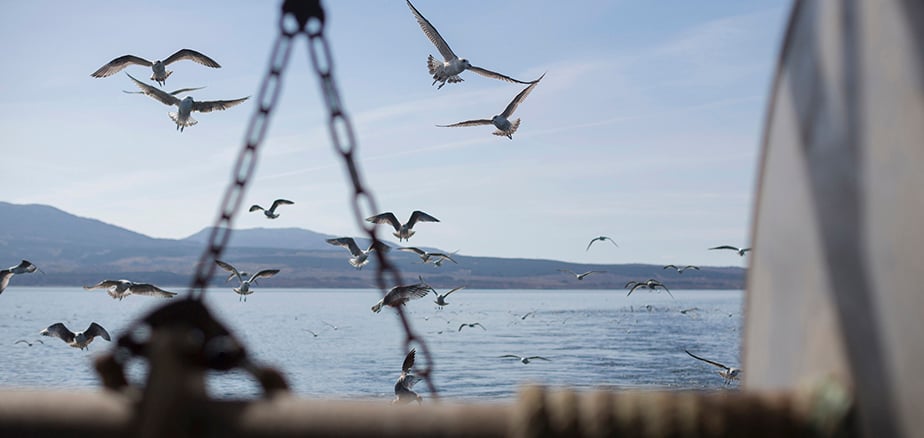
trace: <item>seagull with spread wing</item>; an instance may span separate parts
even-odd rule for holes
[[[601,271],[593,270],[585,272],[580,274],[568,269],[558,269],[558,271],[565,273],[569,273],[575,276],[577,280],[582,280],[587,276],[591,274],[598,273],[605,273],[608,271]]]
[[[457,332],[461,332],[464,327],[474,328],[475,326],[482,328],[483,331],[486,331],[486,329],[482,324],[478,322],[473,322],[475,323],[462,323],[459,327]]]
[[[433,290],[434,294],[437,295],[437,299],[434,302],[438,305],[440,309],[449,304],[445,300],[448,296],[454,292],[465,288],[465,286],[460,286],[450,290],[446,293],[441,295],[435,290]]]
[[[392,402],[394,404],[400,404],[409,403],[415,401],[421,405],[422,397],[412,390],[413,386],[422,379],[421,377],[411,374],[411,370],[414,366],[416,354],[416,349],[412,349],[405,357],[402,367],[402,371],[394,386],[395,398]]]
[[[429,294],[434,289],[427,284],[421,278],[419,283],[407,285],[400,285],[391,288],[382,299],[372,306],[371,310],[376,313],[380,312],[383,306],[398,307],[405,304],[410,300],[422,298]]]
[[[496,72],[472,65],[467,59],[458,57],[452,50],[436,29],[408,0],[407,4],[411,10],[422,30],[429,40],[433,43],[444,58],[443,63],[430,54],[427,63],[430,74],[434,77],[433,85],[440,81],[439,90],[447,83],[456,83],[464,81],[458,75],[464,71],[468,70],[486,77],[515,83],[528,84],[536,82],[524,82]]]
[[[350,264],[357,269],[360,269],[369,262],[369,255],[376,249],[374,243],[371,243],[367,250],[363,250],[358,246],[353,238],[349,237],[342,237],[338,238],[327,239],[326,242],[332,245],[338,246],[346,248],[350,251],[352,257],[348,260]]]
[[[723,249],[731,250],[737,252],[739,256],[744,256],[746,252],[750,251],[752,249],[750,248],[739,248],[734,246],[728,245],[722,245],[720,246],[713,247],[708,249],[710,250],[714,250]]]
[[[153,71],[150,80],[155,81],[162,87],[167,79],[173,72],[166,70],[166,66],[174,62],[182,60],[190,60],[205,66],[213,68],[220,68],[221,66],[215,61],[202,53],[189,49],[181,49],[163,60],[157,60],[153,62],[137,56],[131,55],[125,55],[114,59],[91,74],[92,77],[101,78],[110,76],[120,71],[130,65],[138,65],[151,67]]]
[[[431,261],[432,258],[435,264],[438,258],[441,264],[443,260],[447,259],[453,262],[453,263],[457,263],[450,255],[445,253],[439,252],[428,252],[419,248],[415,247],[402,247],[397,249],[400,251],[412,252],[418,255],[421,259],[423,263],[427,263]]]
[[[672,299],[674,298],[672,294],[668,288],[664,284],[659,281],[655,279],[649,279],[649,280],[642,282],[631,281],[626,284],[627,288],[631,287],[627,294],[627,298],[635,290],[639,288],[646,288],[650,290],[654,290],[659,287],[663,289],[670,295]]]
[[[239,300],[246,302],[246,296],[254,293],[250,286],[256,283],[257,278],[268,278],[274,276],[281,271],[278,269],[267,269],[259,271],[252,275],[249,279],[245,279],[245,276],[233,266],[228,263],[218,260],[216,260],[216,264],[223,269],[232,273],[240,282],[240,286],[231,290],[240,295]]]
[[[661,269],[671,269],[675,270],[680,274],[681,274],[688,269],[699,270],[701,269],[697,266],[693,265],[688,265],[680,267],[677,266],[672,264],[670,264],[665,266]]]
[[[611,238],[607,236],[599,236],[594,238],[589,242],[585,251],[588,251],[593,244],[598,241],[610,241],[614,246],[618,247],[618,244]]]
[[[6,289],[13,275],[20,274],[31,273],[37,271],[42,272],[37,266],[30,262],[23,259],[18,265],[12,266],[6,269],[0,270],[0,295]]]
[[[533,360],[539,359],[540,360],[549,361],[551,360],[540,356],[534,356],[524,357],[512,354],[507,354],[498,357],[501,358],[514,358],[520,361],[521,363],[526,364],[530,363]]]
[[[422,211],[414,210],[410,216],[409,220],[403,224],[399,222],[395,215],[391,212],[386,212],[367,218],[366,221],[376,224],[391,224],[395,230],[392,234],[400,240],[398,241],[407,240],[415,234],[413,227],[417,222],[439,222],[438,219]]]
[[[179,107],[177,112],[168,112],[169,117],[176,123],[177,129],[182,132],[185,127],[192,126],[199,122],[190,116],[193,111],[204,113],[210,112],[216,110],[224,110],[242,103],[247,100],[250,96],[232,100],[204,101],[196,101],[190,96],[180,99],[174,95],[139,81],[127,73],[126,74],[139,88],[143,93],[166,105]]]
[[[121,279],[119,280],[103,280],[96,284],[91,286],[83,286],[85,290],[102,289],[106,289],[108,294],[114,299],[121,300],[130,295],[150,296],[164,298],[173,298],[177,293],[167,291],[148,283],[136,283],[129,280]]]
[[[101,337],[107,341],[111,341],[111,338],[106,329],[93,321],[85,331],[75,333],[70,331],[64,324],[59,322],[51,325],[40,332],[41,335],[47,336],[56,337],[62,340],[70,346],[76,348],[83,350],[88,348],[88,346],[93,340],[97,336]]]
[[[275,219],[279,217],[279,214],[275,212],[279,206],[284,205],[294,205],[294,202],[286,199],[275,199],[270,208],[266,209],[256,203],[249,208],[249,212],[259,211],[263,211],[264,215],[269,219]]]
[[[684,350],[687,354],[694,358],[712,365],[722,369],[717,373],[722,376],[725,384],[729,384],[733,380],[738,380],[741,370],[737,368],[727,366],[718,362],[703,358],[695,355],[686,350]]]
[[[435,125],[439,127],[462,127],[488,125],[494,125],[496,129],[493,134],[497,136],[505,136],[512,140],[512,135],[516,132],[522,120],[518,118],[513,121],[509,120],[518,106],[530,93],[544,76],[544,73],[542,76],[519,93],[508,105],[501,114],[493,116],[491,119],[480,119],[470,120],[448,125]]]

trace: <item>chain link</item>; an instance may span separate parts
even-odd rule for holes
[[[209,236],[208,245],[199,260],[189,297],[202,299],[209,281],[215,272],[216,260],[221,258],[230,237],[234,215],[240,208],[247,185],[251,179],[257,162],[257,153],[264,140],[272,114],[281,91],[281,81],[291,53],[292,40],[300,34],[308,36],[309,56],[320,83],[321,91],[329,113],[328,125],[333,146],[341,157],[353,187],[352,206],[357,225],[365,232],[375,248],[383,248],[385,244],[377,237],[375,225],[363,219],[378,212],[374,198],[364,187],[361,172],[355,160],[356,138],[351,121],[343,109],[341,98],[333,76],[333,60],[328,42],[324,35],[324,12],[319,0],[285,0],[279,24],[279,31],[270,60],[270,68],[260,87],[257,99],[259,107],[251,119],[245,135],[245,143],[235,164],[232,181],[225,193],[219,216]],[[405,332],[405,351],[416,345],[425,365],[416,372],[426,383],[433,399],[438,400],[439,396],[432,379],[433,363],[432,356],[423,338],[414,332],[403,309],[399,306],[395,308]],[[387,293],[387,285],[402,285],[400,272],[388,259],[384,250],[374,251],[378,264],[375,281],[383,296]],[[298,25],[295,30],[289,24],[293,18]]]

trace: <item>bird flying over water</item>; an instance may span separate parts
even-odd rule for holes
[[[686,350],[684,350],[687,354],[694,358],[712,365],[722,369],[722,370],[717,372],[723,377],[725,384],[729,384],[732,380],[738,379],[741,371],[740,369],[727,366],[718,362],[703,358],[695,355]]]
[[[394,386],[395,398],[392,402],[394,404],[400,404],[409,403],[415,401],[420,404],[422,400],[421,396],[412,390],[413,386],[423,378],[413,375],[410,372],[414,365],[416,354],[416,349],[412,349],[405,357],[402,367],[402,371]]]
[[[496,129],[493,134],[499,136],[505,136],[512,140],[512,135],[516,132],[522,120],[518,118],[511,122],[510,118],[518,106],[528,95],[535,87],[544,76],[544,73],[542,76],[519,93],[508,105],[501,114],[496,115],[489,119],[480,119],[470,120],[448,125],[435,125],[439,127],[462,127],[486,125],[494,125]]]
[[[391,224],[396,231],[392,234],[399,239],[399,242],[403,240],[407,240],[415,234],[413,227],[417,222],[439,222],[438,219],[422,211],[416,210],[412,212],[407,223],[401,224],[392,212],[386,212],[367,218],[366,221],[378,224]]]
[[[449,255],[441,252],[428,252],[416,247],[402,247],[397,249],[400,251],[413,252],[419,256],[424,263],[428,263],[432,258],[435,264],[438,261],[435,259],[441,259],[440,262],[441,264],[443,260],[448,259],[454,263],[458,263]]]
[[[14,342],[14,346],[16,344],[25,343],[30,347],[31,347],[36,343],[40,344],[44,344],[44,342],[38,339],[34,340],[30,343],[29,341],[24,339],[21,339]]]
[[[679,273],[682,274],[686,269],[700,270],[700,268],[696,266],[692,265],[688,265],[681,267],[671,264],[665,266],[661,269],[671,269],[675,270]]]
[[[238,300],[246,302],[246,296],[254,293],[250,286],[256,283],[257,278],[268,278],[274,276],[281,271],[278,269],[267,269],[259,271],[251,276],[250,278],[245,279],[245,276],[233,266],[228,263],[218,260],[216,260],[216,264],[223,269],[232,273],[240,282],[240,287],[231,289],[240,296]]]
[[[582,280],[587,276],[594,273],[605,273],[608,271],[599,271],[593,270],[582,273],[579,274],[575,272],[568,269],[558,269],[558,271],[565,273],[569,273],[573,275],[578,279],[576,280]]]
[[[169,117],[176,123],[177,129],[182,132],[185,127],[192,126],[199,122],[190,116],[193,111],[205,113],[217,110],[223,110],[237,105],[246,101],[249,97],[230,100],[206,101],[196,101],[190,96],[180,99],[174,95],[166,92],[157,88],[143,83],[126,73],[135,83],[143,93],[168,106],[177,106],[178,112],[168,112]]]
[[[440,309],[449,304],[444,299],[454,292],[465,288],[465,286],[460,286],[449,290],[446,294],[441,295],[435,290],[432,291],[438,297],[434,302],[438,305]]]
[[[419,283],[396,286],[391,288],[382,299],[372,306],[371,310],[376,313],[380,312],[383,306],[398,307],[405,304],[410,300],[422,298],[430,293],[433,289],[421,279]]]
[[[164,290],[151,284],[143,283],[136,283],[123,279],[119,280],[103,280],[96,284],[91,286],[83,286],[85,290],[102,289],[107,289],[107,293],[114,299],[121,300],[130,295],[134,295],[151,296],[163,298],[171,298],[178,294]]]
[[[720,245],[722,246],[718,246],[710,248],[708,249],[710,250],[725,249],[732,250],[738,253],[739,256],[744,256],[746,252],[750,251],[752,249],[750,248],[739,248],[734,246],[728,245]]]
[[[371,252],[375,251],[375,244],[371,243],[367,250],[363,250],[358,246],[353,238],[349,237],[337,238],[327,239],[326,242],[332,245],[343,247],[348,249],[352,256],[349,260],[349,263],[355,268],[360,269],[369,261],[368,257]]]
[[[91,323],[87,329],[81,332],[74,333],[69,330],[64,324],[59,322],[51,325],[40,332],[41,335],[55,337],[59,338],[72,347],[86,350],[95,337],[99,336],[107,341],[111,341],[110,336],[106,329],[94,322]]]
[[[498,357],[501,358],[513,358],[518,359],[521,363],[526,364],[530,363],[533,360],[537,359],[547,361],[551,360],[540,356],[536,356],[522,357],[517,355],[511,354],[506,354]]]
[[[607,236],[599,236],[590,240],[585,251],[588,251],[593,244],[594,243],[598,241],[610,241],[614,246],[618,247],[618,244],[611,238]]]
[[[261,210],[268,219],[274,219],[279,217],[279,214],[276,213],[276,209],[281,205],[294,205],[294,202],[289,200],[283,199],[276,199],[274,201],[269,209],[265,209],[259,205],[255,204],[249,208],[249,212]]]
[[[452,50],[436,29],[408,0],[407,3],[419,25],[426,36],[436,47],[444,59],[443,63],[439,61],[430,54],[427,63],[429,72],[433,77],[433,85],[440,81],[439,90],[447,83],[456,83],[464,81],[458,75],[464,71],[468,70],[483,76],[510,82],[524,84],[531,84],[538,81],[528,82],[520,81],[505,75],[472,65],[467,59],[458,57]]]
[[[475,323],[463,323],[459,326],[458,331],[459,333],[465,327],[473,328],[477,326],[481,328],[485,331],[486,331],[486,329],[483,325],[478,322],[473,322]]]
[[[181,49],[163,60],[157,60],[153,62],[147,60],[133,55],[125,55],[114,59],[91,74],[92,77],[101,78],[110,76],[133,64],[152,67],[153,72],[150,80],[155,81],[162,87],[166,80],[173,72],[166,70],[166,66],[174,62],[182,60],[190,60],[205,66],[213,68],[220,68],[221,66],[215,61],[202,53],[189,49]]]
[[[39,268],[32,263],[24,259],[17,265],[13,266],[6,269],[0,270],[0,295],[6,289],[13,275],[20,274],[31,273],[37,271],[42,272]]]
[[[631,287],[627,295],[628,297],[635,290],[639,288],[646,288],[652,290],[654,290],[659,287],[663,289],[673,298],[674,298],[672,294],[668,288],[662,283],[657,280],[653,279],[649,279],[649,280],[642,282],[631,281],[626,284],[627,288]]]

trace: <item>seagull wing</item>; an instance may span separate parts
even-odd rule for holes
[[[494,71],[489,70],[479,67],[473,66],[469,66],[467,69],[482,76],[514,83],[527,84],[533,84],[539,80],[529,82],[521,81]]]
[[[121,284],[121,282],[117,280],[103,280],[95,285],[91,286],[83,286],[84,289],[89,290],[101,288],[108,289],[117,286]]]
[[[293,205],[294,203],[295,202],[289,200],[283,199],[276,199],[273,203],[270,209],[270,211],[274,211],[281,205]]]
[[[220,68],[221,66],[215,61],[209,57],[197,51],[189,49],[181,49],[171,55],[163,61],[164,66],[180,60],[190,60],[205,66],[215,68]]]
[[[600,239],[598,238],[593,238],[588,244],[585,250],[585,251],[589,251],[589,249],[592,245],[592,244],[598,240]]]
[[[151,67],[154,64],[150,61],[133,55],[125,55],[114,59],[97,70],[90,76],[99,78],[111,76],[111,75],[120,71],[129,65],[133,64]]]
[[[358,246],[353,238],[349,237],[343,237],[339,238],[326,239],[326,242],[332,245],[343,247],[347,248],[353,256],[359,256],[363,254],[362,250]]]
[[[416,247],[402,247],[398,248],[399,251],[412,252],[416,253],[419,256],[424,257],[428,254],[426,252]]]
[[[577,277],[578,275],[578,274],[571,270],[567,269],[556,269],[559,271],[565,273],[569,273]]]
[[[527,359],[531,360],[536,359],[548,361],[550,361],[550,359],[545,358],[541,356],[531,356],[527,358]]]
[[[250,282],[252,282],[256,279],[258,278],[271,277],[275,275],[281,271],[278,269],[266,269],[260,271],[256,273],[250,278]]]
[[[720,245],[722,246],[718,246],[710,248],[709,247],[710,250],[723,249],[727,249],[737,251],[739,251],[739,248],[729,245]]]
[[[504,118],[508,118],[513,114],[517,107],[530,93],[544,76],[544,73],[541,77],[534,82],[519,93],[510,103],[501,114]]]
[[[249,208],[249,212],[251,212],[259,210],[264,210],[264,208],[259,205],[255,204]]]
[[[402,372],[405,373],[409,372],[414,365],[416,356],[416,347],[407,354],[403,362],[402,368]]]
[[[65,327],[63,323],[56,323],[44,329],[40,333],[41,335],[48,336],[56,337],[68,343],[72,342],[74,340],[75,334]]]
[[[94,322],[91,322],[90,326],[84,331],[84,334],[92,338],[93,337],[99,336],[108,341],[112,341],[110,335],[105,328]]]
[[[377,224],[391,224],[396,231],[400,230],[401,225],[400,223],[392,212],[386,212],[368,218],[365,220]]]
[[[204,101],[194,101],[193,103],[192,110],[204,113],[210,112],[216,110],[224,110],[242,103],[250,98],[246,97],[232,100]]]
[[[3,269],[5,270],[0,271],[0,294],[4,291],[8,285],[11,278],[14,275],[12,271],[7,269]]]
[[[699,270],[701,269],[697,266],[693,265],[688,265],[682,268],[683,270],[690,269]]]
[[[694,358],[699,360],[724,369],[726,370],[730,369],[730,368],[723,364],[707,359],[697,356],[693,354],[686,350],[684,350],[687,354]]]
[[[178,294],[174,292],[169,292],[151,284],[141,283],[139,284],[133,284],[130,288],[130,292],[136,295],[151,296],[167,298],[171,298]]]
[[[439,222],[438,219],[424,212],[418,210],[414,210],[411,215],[409,219],[407,225],[409,229],[413,227],[417,222]]]
[[[442,296],[445,298],[447,297],[454,292],[465,288],[467,286],[461,286],[452,289]]]
[[[470,120],[456,123],[447,125],[435,125],[438,127],[463,127],[474,126],[489,125],[493,125],[492,120],[488,119],[479,119],[475,120]]]
[[[659,282],[657,285],[658,286],[662,288],[670,295],[672,299],[675,299],[670,291],[664,284]]]
[[[27,260],[23,259],[17,266],[11,268],[12,272],[16,274],[22,274],[35,272],[37,270],[41,271],[32,263]]]
[[[645,283],[637,283],[633,285],[627,294],[627,297],[635,290],[640,287],[647,287]]]
[[[239,281],[243,282],[243,279],[241,278],[241,274],[236,268],[229,264],[225,262],[219,260],[215,260],[216,264],[223,269],[231,273],[238,278]]]
[[[523,359],[520,356],[512,354],[505,354],[507,355],[497,356],[500,358],[514,358],[518,360]]]
[[[480,323],[477,322],[472,325],[474,326],[478,326],[484,330],[486,331],[486,328]]]
[[[177,97],[167,92],[146,84],[138,80],[127,73],[126,74],[139,88],[143,93],[169,106],[178,106],[181,101]]]
[[[665,266],[661,269],[674,269],[679,271],[680,270],[676,265],[670,264]]]
[[[457,263],[449,254],[441,253],[430,253],[430,256],[436,258],[447,259],[457,264]]]
[[[407,3],[415,17],[422,30],[430,41],[431,41],[441,54],[445,61],[449,61],[457,57],[446,42],[431,23],[419,13],[419,12],[408,0]]]

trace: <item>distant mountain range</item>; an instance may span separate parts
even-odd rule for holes
[[[183,239],[157,239],[94,219],[79,217],[47,205],[0,203],[0,266],[11,266],[26,258],[45,272],[15,276],[14,285],[82,286],[106,279],[124,278],[166,286],[184,287],[189,284],[196,264],[212,230],[208,228]],[[517,259],[455,255],[456,264],[446,262],[440,267],[422,264],[416,254],[391,250],[389,255],[407,282],[414,281],[419,276],[438,289],[464,285],[471,288],[564,289],[623,289],[626,281],[653,278],[661,280],[672,289],[744,289],[745,270],[738,267],[703,267],[698,271],[689,270],[682,274],[663,269],[660,265],[634,264],[579,264],[545,259]],[[263,287],[358,288],[375,287],[376,260],[359,271],[347,264],[348,254],[345,249],[328,245],[325,240],[334,236],[298,228],[256,228],[234,230],[223,259],[243,270],[251,271],[268,268],[280,268],[280,275],[260,281]],[[581,281],[557,269],[569,269],[575,272],[599,270],[608,272],[587,276]],[[219,274],[213,281],[213,285],[223,285],[225,277]]]

